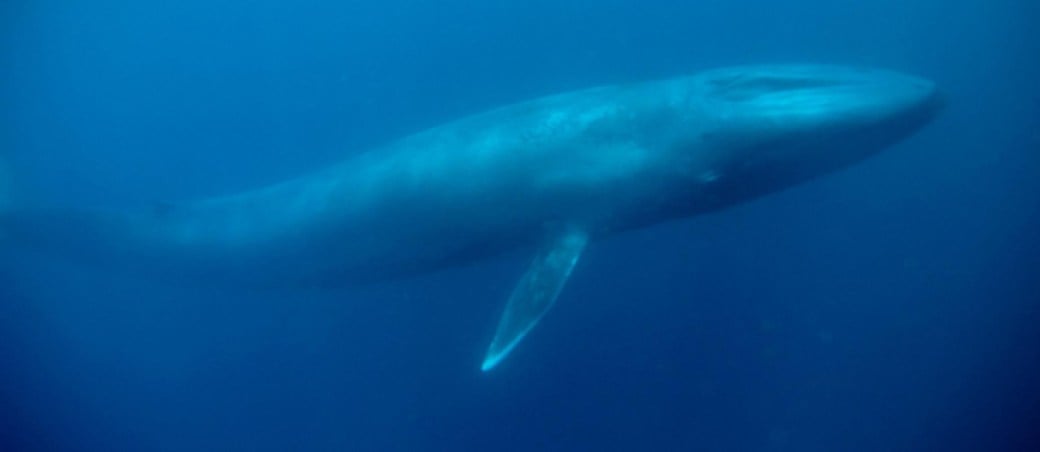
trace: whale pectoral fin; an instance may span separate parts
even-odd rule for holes
[[[512,292],[481,367],[484,372],[490,370],[509,354],[522,339],[538,322],[554,303],[577,262],[588,241],[587,233],[581,230],[571,229],[552,237],[550,242],[544,246]]]

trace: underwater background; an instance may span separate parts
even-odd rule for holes
[[[850,169],[723,212],[621,235],[591,246],[554,309],[508,360],[486,375],[478,367],[504,302],[528,260],[520,254],[400,281],[349,288],[268,292],[197,287],[93,268],[0,243],[0,450],[138,451],[261,450],[433,451],[632,450],[801,451],[1040,450],[1040,422],[1040,3],[1034,0],[716,1],[358,1],[188,0],[179,2],[8,0],[0,4],[0,152],[10,165],[22,197],[42,206],[136,207],[238,191],[300,175],[403,135],[506,103],[588,86],[664,78],[737,63],[816,62],[884,67],[934,79],[949,102],[938,120],[907,141]]]

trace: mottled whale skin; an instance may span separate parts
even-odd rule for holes
[[[438,269],[514,250],[562,250],[569,265],[553,266],[537,259],[525,280],[534,285],[546,280],[536,271],[556,273],[550,295],[521,295],[519,286],[509,305],[529,303],[515,298],[549,297],[523,318],[487,368],[498,362],[550,306],[586,242],[605,235],[724,208],[804,181],[859,161],[917,130],[934,116],[940,99],[932,82],[888,71],[820,65],[778,65],[725,68],[668,80],[594,88],[527,101],[469,117],[421,132],[359,155],[323,171],[258,190],[136,212],[87,211],[55,213],[9,212],[2,224],[17,239],[127,262],[151,262],[170,272],[244,284],[271,285],[330,285],[388,278]]]

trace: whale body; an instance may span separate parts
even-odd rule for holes
[[[778,65],[725,68],[668,80],[592,88],[528,101],[479,114],[409,136],[315,173],[253,191],[136,211],[35,211],[12,206],[0,215],[0,231],[19,241],[110,262],[152,266],[166,272],[240,284],[273,285],[333,285],[391,278],[457,265],[514,250],[530,250],[534,259],[510,296],[482,368],[487,371],[508,354],[553,304],[588,242],[613,233],[713,211],[789,187],[856,162],[904,138],[927,123],[938,110],[941,101],[933,82],[889,71],[821,65]]]

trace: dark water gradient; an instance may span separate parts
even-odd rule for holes
[[[485,376],[477,369],[498,313],[526,258],[516,256],[416,279],[343,291],[245,292],[186,287],[85,268],[6,245],[0,254],[0,450],[504,450],[896,450],[1036,450],[1040,417],[1040,238],[1040,45],[1038,3],[1026,0],[824,2],[820,0],[707,2],[543,1],[474,2],[188,1],[181,2],[12,0],[0,6],[0,148],[16,169],[23,196],[43,205],[139,205],[227,192],[289,177],[388,139],[502,103],[593,84],[654,78],[735,63],[815,61],[882,66],[933,77],[946,91],[950,107],[931,128],[887,153],[847,171],[722,214],[634,233],[591,247],[554,312],[502,367]]]

